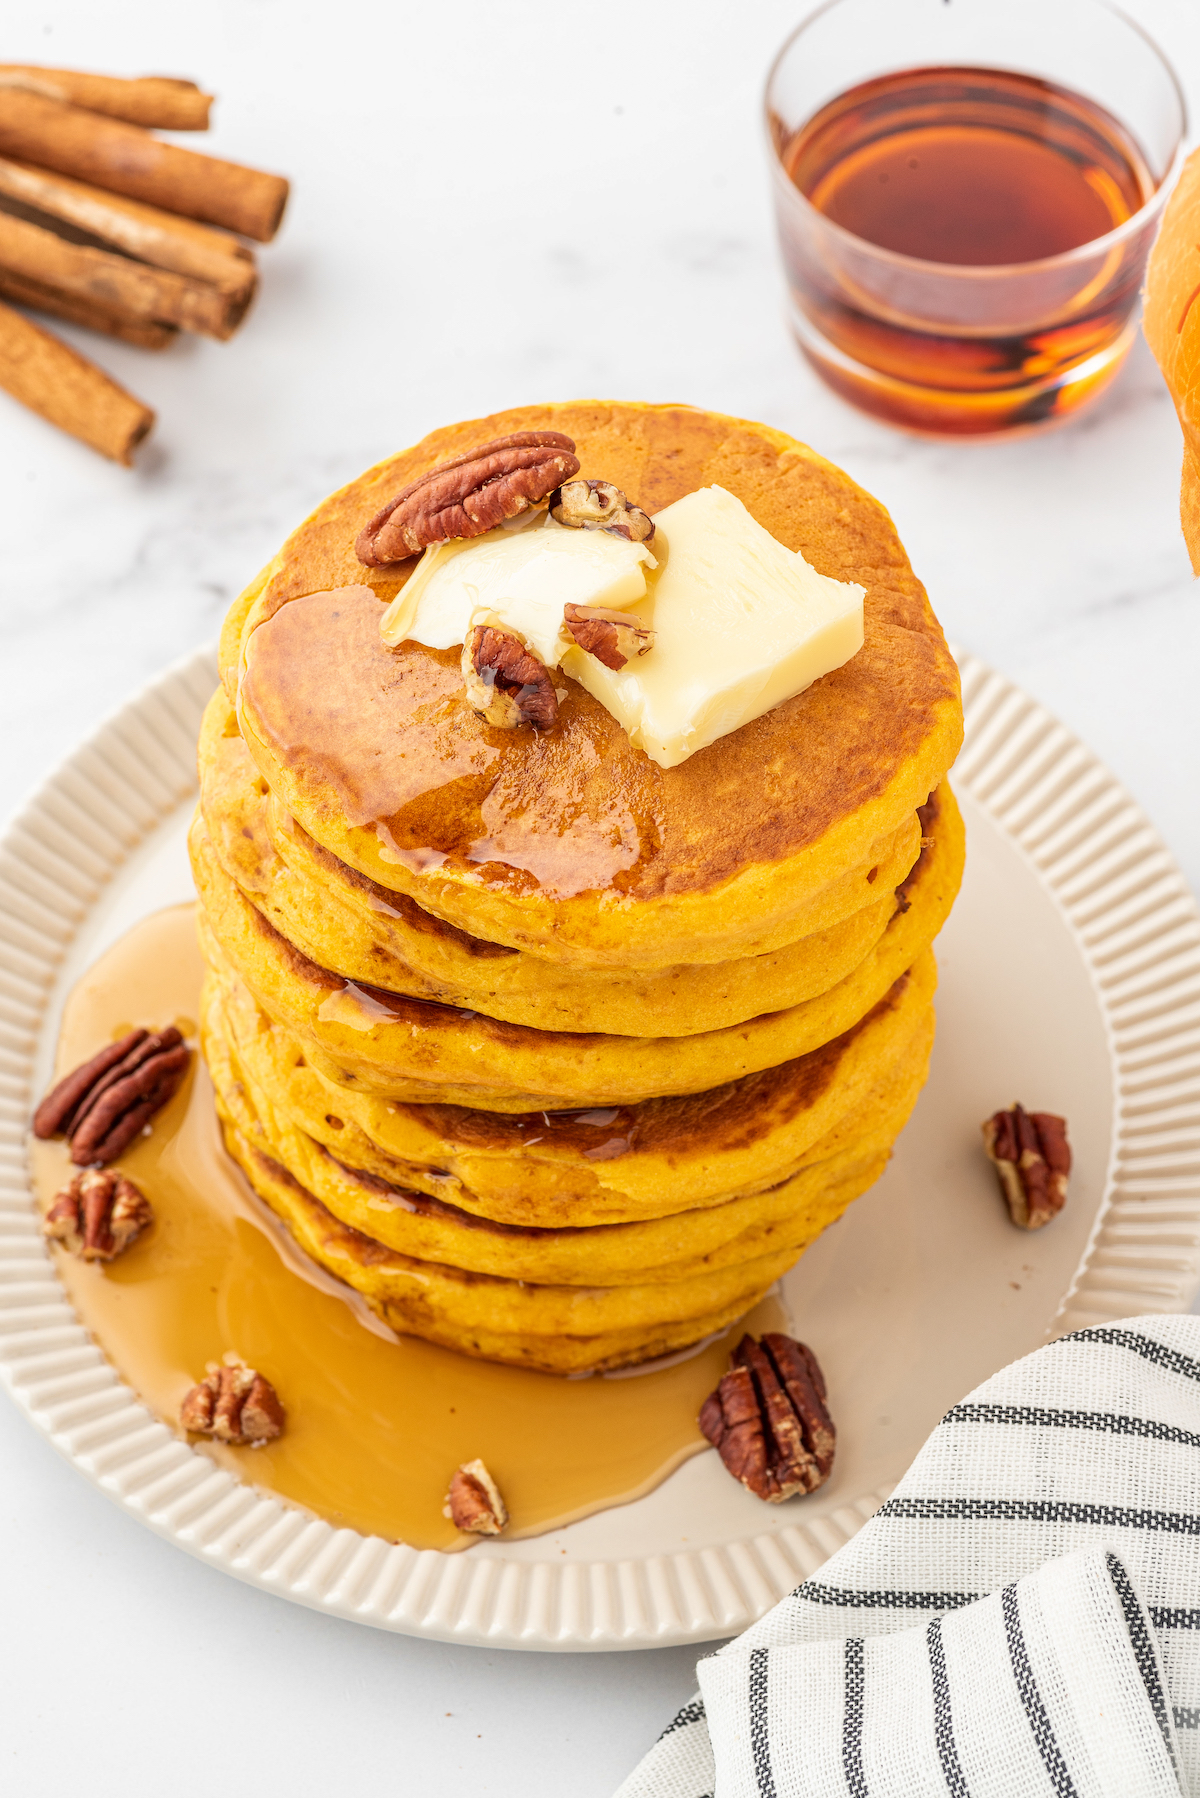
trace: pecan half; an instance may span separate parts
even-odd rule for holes
[[[579,468],[572,439],[556,431],[517,433],[481,444],[443,463],[411,483],[384,506],[360,532],[355,545],[357,558],[367,566],[379,566],[415,555],[434,542],[475,537],[542,502]]]
[[[461,662],[468,703],[490,723],[501,728],[513,728],[528,723],[544,729],[555,725],[559,704],[551,673],[515,633],[497,626],[483,624],[471,627],[463,647]]]
[[[587,479],[569,481],[550,497],[550,513],[559,523],[572,528],[599,529],[635,542],[649,542],[655,535],[655,523],[641,508],[631,504],[621,489],[606,481]]]
[[[653,646],[656,634],[635,616],[612,609],[585,607],[569,603],[564,608],[564,627],[577,646],[593,656],[610,669],[618,671],[636,656],[645,655]]]
[[[806,1345],[782,1333],[766,1333],[759,1342],[745,1335],[731,1358],[731,1368],[701,1408],[699,1428],[718,1451],[728,1471],[759,1498],[771,1503],[814,1490],[827,1480],[834,1461],[836,1433],[825,1403],[825,1382],[815,1357]]]
[[[112,1163],[142,1130],[149,1118],[173,1096],[186,1072],[190,1054],[178,1029],[172,1026],[161,1032],[135,1031],[103,1050],[60,1081],[38,1107],[33,1120],[33,1133],[41,1139],[63,1134],[70,1141],[72,1161],[81,1166]]]
[[[498,1535],[508,1524],[508,1513],[500,1491],[482,1460],[476,1459],[460,1466],[452,1477],[443,1512],[461,1531],[490,1536]]]
[[[1013,1224],[1031,1231],[1044,1226],[1064,1207],[1072,1160],[1065,1119],[1055,1114],[1026,1112],[1019,1103],[1008,1110],[998,1111],[981,1126],[985,1150],[996,1169]]]
[[[210,1436],[233,1445],[257,1447],[281,1435],[287,1415],[271,1382],[246,1364],[235,1354],[227,1352],[220,1363],[208,1362],[204,1378],[187,1393],[181,1406],[180,1421],[186,1431]]]
[[[43,1235],[86,1261],[110,1261],[125,1250],[152,1221],[153,1213],[147,1200],[135,1184],[112,1169],[85,1168],[75,1173],[67,1185],[57,1194],[42,1223]]]

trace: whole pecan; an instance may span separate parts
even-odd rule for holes
[[[634,615],[604,608],[584,607],[569,602],[564,608],[564,628],[577,645],[612,670],[619,671],[634,657],[646,655],[653,645],[656,634]]]
[[[1019,1103],[1009,1110],[998,1111],[982,1125],[985,1150],[996,1169],[1013,1224],[1031,1231],[1044,1226],[1064,1207],[1072,1160],[1065,1119],[1055,1114],[1026,1112]]]
[[[58,1082],[37,1108],[33,1121],[34,1134],[43,1140],[61,1133],[68,1133],[74,1114],[89,1090],[147,1038],[148,1031],[138,1028],[109,1045]]]
[[[112,1169],[85,1168],[75,1173],[67,1185],[60,1190],[42,1222],[43,1235],[84,1260],[110,1261],[125,1250],[152,1221],[151,1206],[135,1184]]]
[[[557,695],[550,672],[516,634],[497,626],[484,624],[471,627],[463,647],[461,662],[468,703],[492,725],[510,729],[528,723],[547,729],[555,723],[558,710]]]
[[[180,1412],[181,1425],[189,1432],[207,1435],[233,1445],[258,1447],[281,1435],[287,1416],[271,1382],[232,1353],[227,1353],[221,1362],[208,1362],[204,1378],[186,1394]]]
[[[655,535],[655,523],[642,509],[630,503],[623,491],[610,482],[593,479],[569,481],[550,497],[550,510],[556,521],[571,528],[596,529],[637,542],[649,542]]]
[[[772,1503],[815,1490],[830,1476],[837,1435],[825,1404],[825,1384],[819,1365],[806,1345],[782,1333],[766,1333],[758,1343],[746,1334],[731,1357],[731,1368],[702,1406],[699,1416],[700,1430],[718,1451],[728,1471],[759,1498]]]
[[[478,536],[546,499],[564,480],[579,471],[574,442],[562,433],[548,431],[517,433],[481,444],[440,465],[406,486],[375,515],[359,534],[355,544],[357,558],[367,566],[379,566],[415,555],[434,542]]]
[[[460,1466],[452,1477],[443,1513],[462,1531],[485,1535],[498,1535],[508,1524],[508,1513],[500,1491],[482,1460],[476,1459]]]
[[[190,1056],[179,1031],[173,1026],[155,1034],[139,1028],[102,1051],[61,1080],[39,1106],[33,1120],[33,1131],[40,1139],[62,1134],[70,1140],[72,1161],[81,1166],[113,1162],[144,1127],[149,1118],[169,1100],[182,1081]]]

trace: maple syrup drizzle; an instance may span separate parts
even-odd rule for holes
[[[248,1482],[343,1526],[422,1548],[453,1549],[470,1544],[441,1513],[451,1473],[461,1462],[481,1457],[501,1487],[512,1519],[507,1538],[540,1534],[652,1490],[688,1457],[707,1448],[695,1425],[699,1405],[727,1367],[734,1330],[691,1355],[634,1377],[567,1379],[468,1358],[415,1338],[394,1338],[356,1296],[302,1255],[223,1150],[207,1071],[197,1055],[184,1086],[117,1165],[146,1192],[156,1222],[120,1259],[102,1268],[54,1250],[58,1271],[81,1321],[140,1398],[164,1421],[176,1425],[180,1401],[209,1361],[232,1349],[272,1379],[289,1414],[284,1436],[256,1450],[197,1441],[203,1452]],[[203,970],[190,904],[152,914],[106,952],[76,986],[66,1004],[55,1067],[62,1074],[132,1027],[174,1023],[194,1035]],[[44,1209],[70,1174],[66,1144],[31,1142],[35,1190]],[[745,1322],[756,1330],[788,1327],[779,1302],[768,1297]]]

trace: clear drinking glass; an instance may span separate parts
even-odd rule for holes
[[[1149,249],[1182,156],[1188,117],[1179,84],[1165,57],[1139,27],[1101,0],[831,0],[793,32],[770,71],[765,99],[773,191],[793,327],[801,349],[824,379],[848,400],[891,423],[941,435],[981,435],[1037,424],[1075,412],[1109,383],[1127,354],[1137,328],[1136,303]],[[1025,198],[1006,222],[999,201],[975,233],[937,239],[936,190],[916,190],[905,212],[906,181],[932,181],[935,162],[951,186],[982,144],[1030,162]],[[1053,215],[1058,174],[1071,183],[1085,231],[1092,190],[1100,231],[1055,253],[1010,260],[1005,245],[1040,242],[1032,214],[1046,211],[1048,228],[1070,229]],[[845,220],[869,217],[870,239]],[[925,253],[906,253],[910,226]]]

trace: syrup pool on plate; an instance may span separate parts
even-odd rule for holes
[[[707,1448],[695,1422],[700,1405],[724,1372],[740,1326],[689,1356],[643,1373],[575,1380],[475,1360],[414,1338],[395,1338],[349,1290],[306,1260],[224,1151],[207,1073],[197,1054],[184,1085],[118,1166],[142,1188],[155,1210],[155,1223],[120,1259],[102,1267],[55,1250],[56,1265],[78,1315],[128,1384],[158,1417],[175,1426],[182,1397],[211,1361],[231,1349],[273,1381],[289,1414],[283,1437],[260,1448],[233,1448],[203,1439],[195,1446],[243,1479],[340,1525],[421,1548],[451,1549],[469,1544],[441,1514],[450,1476],[461,1462],[482,1457],[505,1495],[511,1519],[507,1537],[539,1534],[651,1491],[688,1457]],[[191,904],[147,917],[98,960],[68,998],[58,1045],[59,1076],[135,1025],[194,1027],[203,976]],[[44,1209],[72,1172],[64,1142],[31,1143],[36,1191]],[[757,1331],[786,1326],[780,1305],[770,1297],[744,1322]]]

